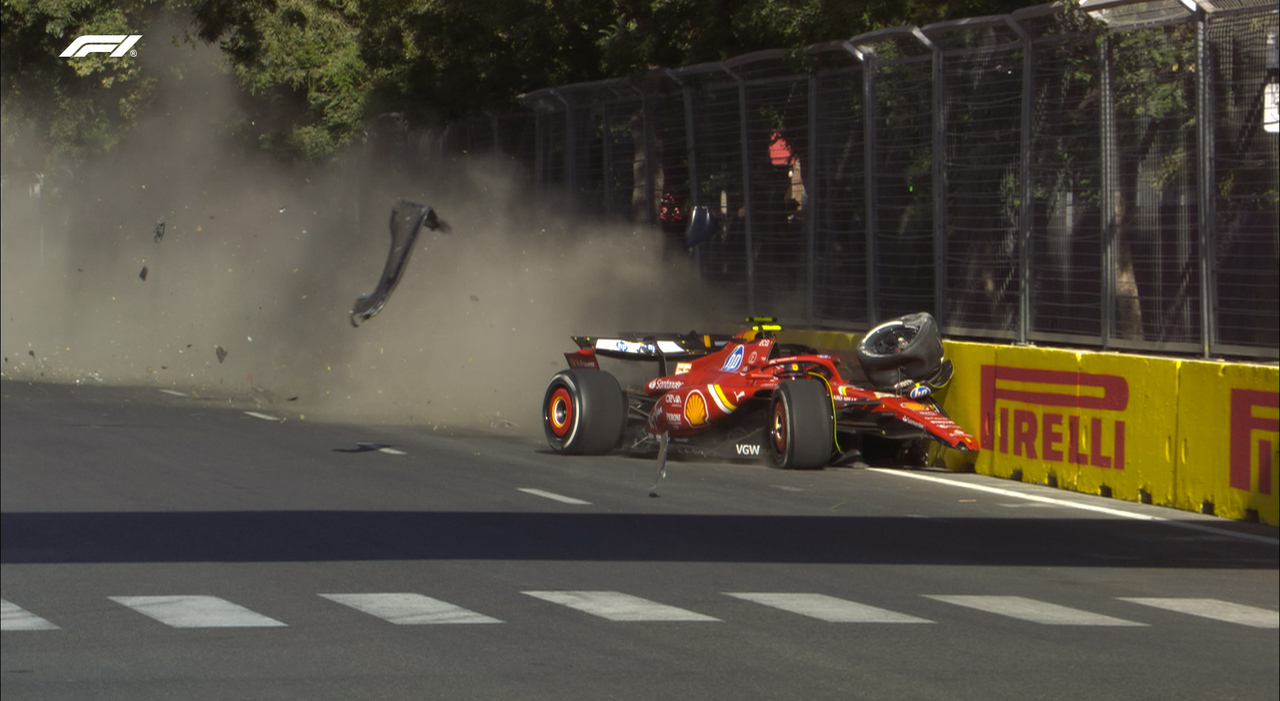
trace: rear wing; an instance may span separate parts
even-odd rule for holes
[[[631,361],[651,361],[659,363],[661,376],[668,374],[668,361],[681,361],[701,357],[718,351],[733,340],[733,336],[714,334],[660,334],[627,332],[608,337],[576,336],[572,337],[580,350],[564,354],[570,366],[577,368],[599,368],[596,356]]]
[[[773,317],[750,317],[745,321],[752,326],[737,335],[719,334],[702,334],[692,331],[687,334],[665,333],[622,332],[611,337],[573,336],[573,340],[580,347],[577,352],[564,354],[571,368],[600,368],[596,356],[626,360],[655,361],[659,363],[661,376],[669,375],[668,360],[682,361],[702,357],[716,352],[733,342],[741,342],[754,339],[760,336],[770,337],[781,328]]]

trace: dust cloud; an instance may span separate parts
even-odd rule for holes
[[[17,172],[11,163],[40,163],[41,154],[7,154],[2,210],[0,331],[5,379],[147,387],[232,402],[283,418],[414,424],[540,436],[540,400],[549,377],[565,365],[562,353],[574,348],[569,336],[633,330],[720,330],[737,318],[700,286],[688,255],[665,250],[658,230],[582,220],[552,194],[534,195],[514,164],[500,158],[429,159],[412,168],[391,167],[372,136],[327,167],[292,167],[237,145],[238,93],[213,48],[155,44],[153,59],[164,64],[154,112],[121,148],[70,173]],[[347,317],[355,298],[373,289],[388,252],[390,208],[399,197],[434,207],[452,231],[420,233],[403,280],[381,314],[354,329]]]

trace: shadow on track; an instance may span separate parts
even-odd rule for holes
[[[1187,533],[1164,524],[1097,519],[946,519],[857,517],[589,514],[503,512],[238,511],[224,512],[0,513],[0,562],[7,564],[62,563],[249,562],[413,560],[526,560],[863,564],[1273,569],[1280,565],[1276,548],[1205,534]]]

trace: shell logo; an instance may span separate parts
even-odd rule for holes
[[[706,423],[708,416],[708,412],[706,400],[700,391],[695,390],[686,397],[684,409],[684,416],[690,426],[700,426]]]

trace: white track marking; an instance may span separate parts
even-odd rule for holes
[[[465,624],[501,623],[502,621],[429,597],[414,593],[368,593],[364,594],[320,594],[320,596],[398,625]]]
[[[0,631],[25,631],[48,630],[59,630],[59,626],[39,616],[34,614],[7,600],[0,599]]]
[[[644,621],[719,621],[712,617],[618,592],[606,591],[524,591],[526,595],[568,607],[613,621],[629,622]]]
[[[1280,612],[1212,599],[1202,598],[1158,598],[1122,597],[1120,600],[1220,621],[1258,628],[1271,629],[1280,628]]]
[[[280,627],[286,624],[217,597],[193,595],[175,596],[130,596],[109,598],[169,626],[177,628],[273,627]]]
[[[933,623],[933,621],[888,610],[841,599],[827,595],[811,593],[741,593],[725,592],[729,596],[829,622],[846,623]]]
[[[253,411],[245,411],[243,415],[258,419],[276,422],[285,422],[284,418]]]
[[[1237,532],[1165,517],[1142,514],[1091,504],[1053,498],[985,485],[971,483],[914,472],[882,468],[866,468],[872,472],[916,479],[1015,498],[1090,511],[1137,520],[1159,522],[1168,525],[1197,531],[1223,537],[1254,541],[1275,546],[1280,544],[1280,539],[1247,533]]]
[[[1119,626],[1142,627],[1147,625],[1126,620],[1017,596],[1004,596],[926,595],[926,598],[1027,621],[1048,625],[1101,626]]]
[[[518,491],[556,501],[569,504],[582,505],[590,505],[590,502],[534,488],[518,488]]]

